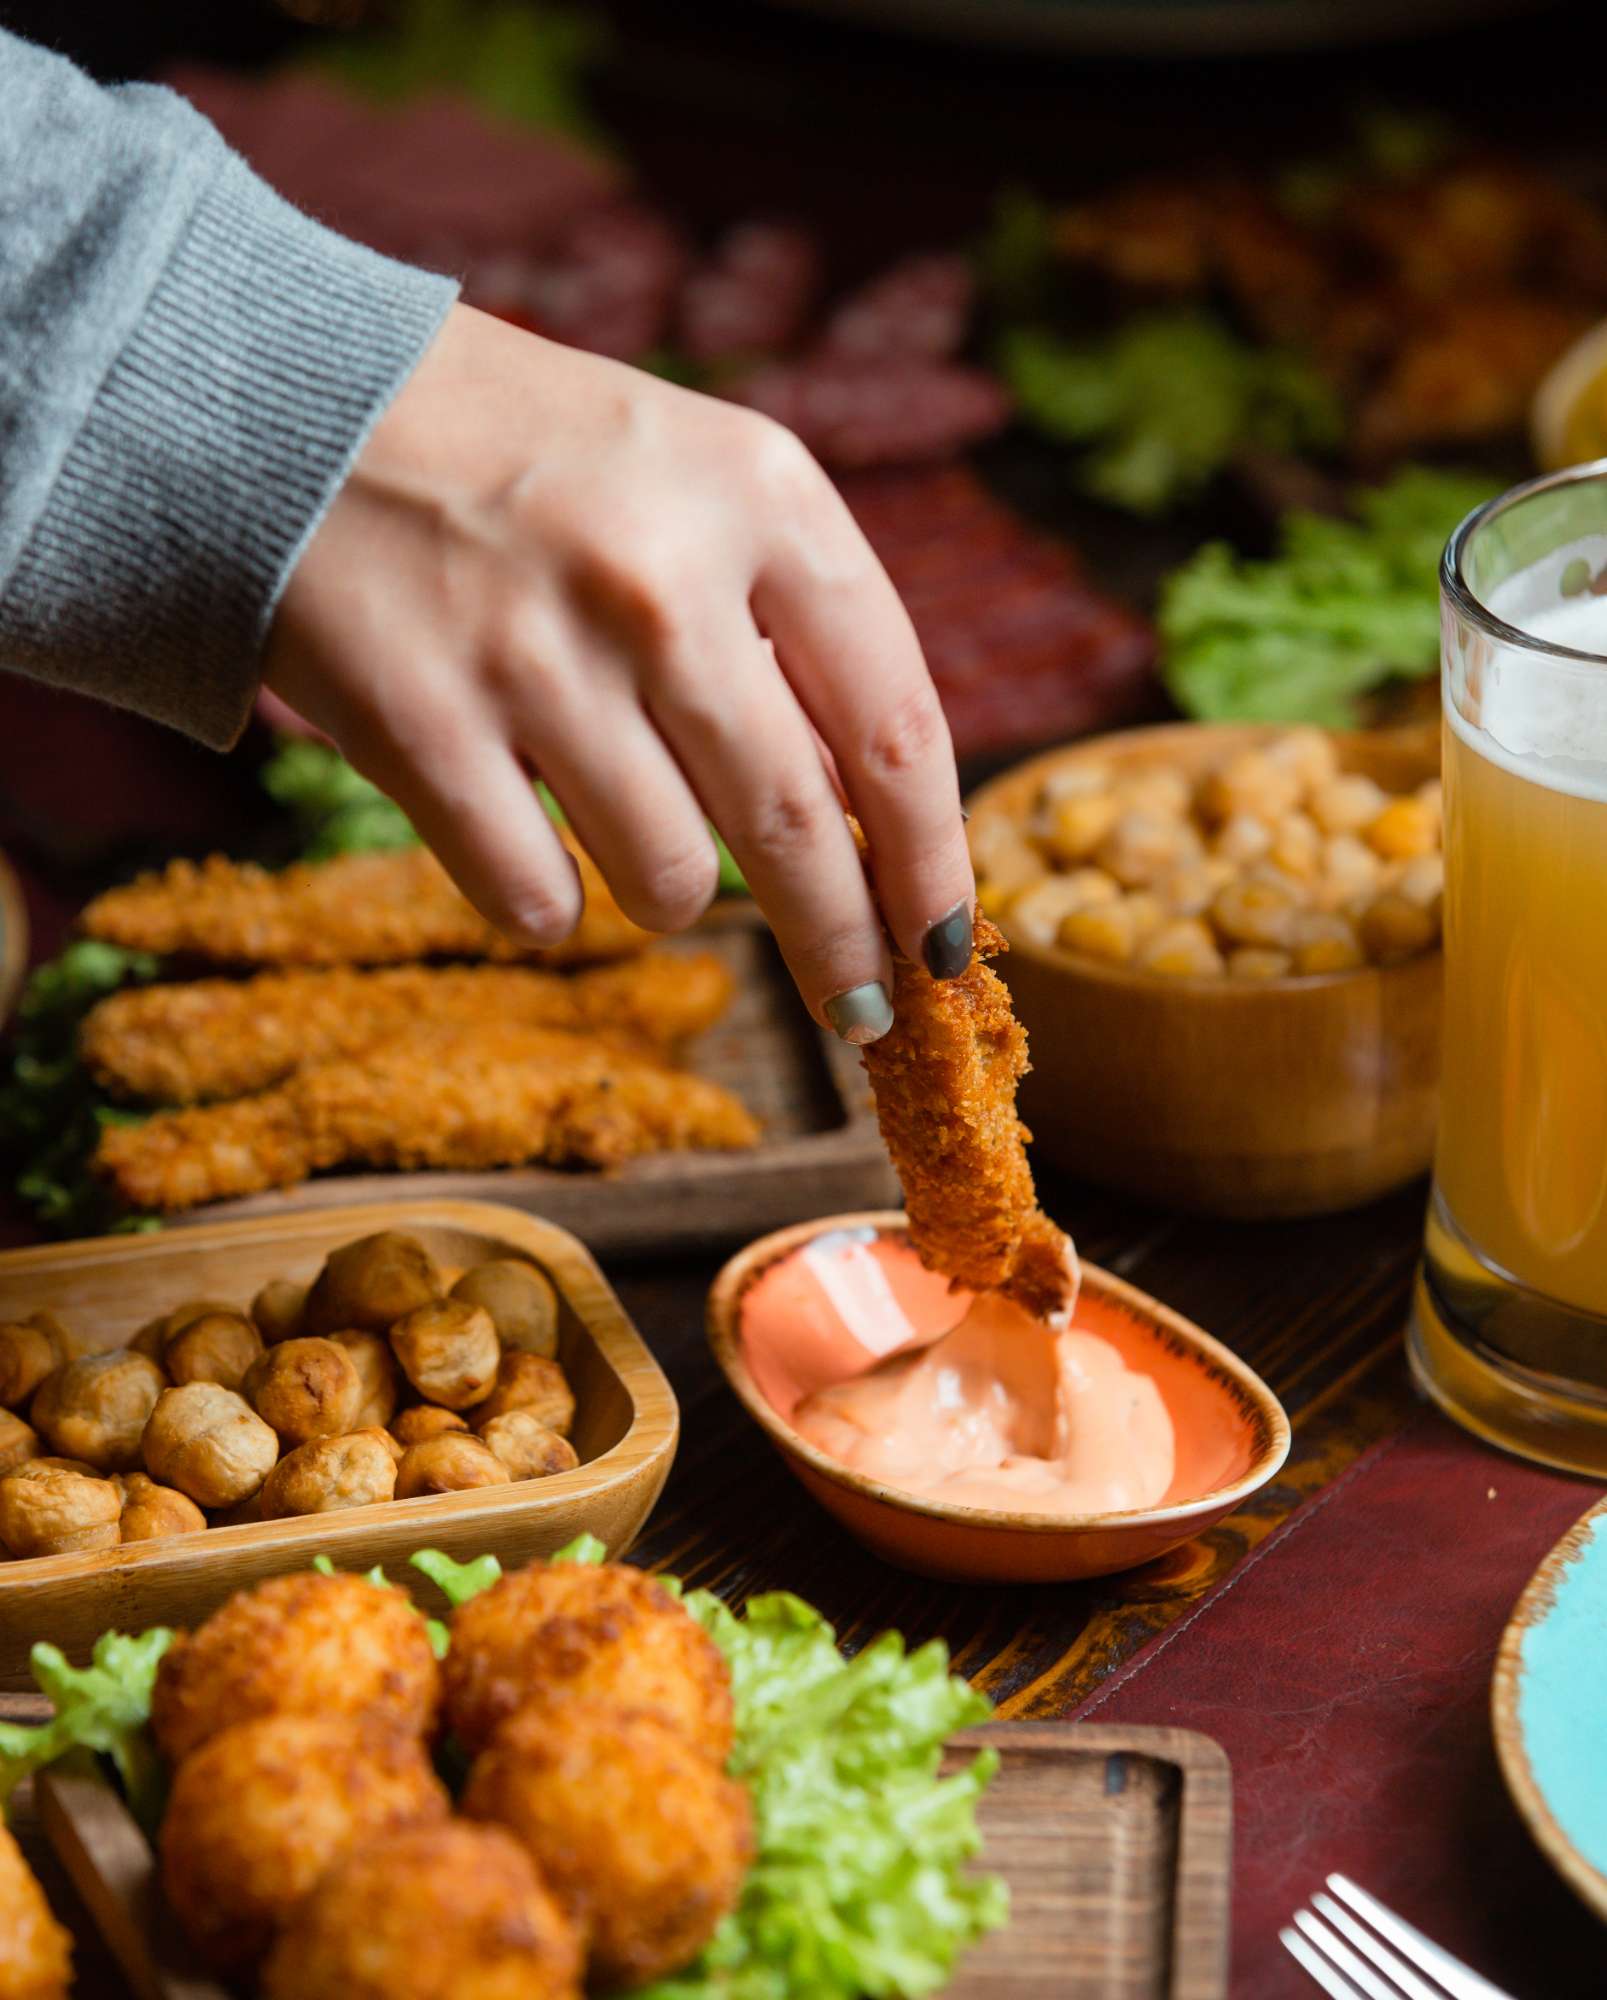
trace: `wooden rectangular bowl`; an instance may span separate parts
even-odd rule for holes
[[[669,1384],[588,1252],[567,1230],[492,1202],[395,1201],[150,1235],[106,1237],[0,1254],[0,1320],[49,1307],[96,1349],[118,1347],[163,1307],[200,1295],[245,1303],[272,1276],[311,1280],[331,1248],[381,1229],[409,1230],[446,1264],[521,1257],[542,1266],[560,1301],[559,1357],[576,1394],[576,1469],[544,1479],[241,1526],[82,1554],[0,1562],[0,1687],[25,1686],[29,1648],[46,1638],[80,1661],[102,1631],[194,1622],[237,1590],[271,1575],[307,1567],[321,1553],[345,1570],[381,1564],[398,1574],[412,1551],[433,1546],[464,1560],[490,1551],[511,1564],[549,1553],[585,1530],[599,1536],[616,1556],[629,1547],[659,1496],[674,1456],[680,1419]]]

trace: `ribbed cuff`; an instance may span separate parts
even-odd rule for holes
[[[0,603],[4,650],[18,665],[177,727],[216,748],[228,748],[247,721],[271,614],[290,572],[377,420],[422,355],[457,294],[452,281],[399,264],[331,232],[286,204],[234,157],[227,157],[90,408]]]

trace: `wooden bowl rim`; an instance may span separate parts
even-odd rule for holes
[[[1132,993],[1182,994],[1224,1007],[1258,994],[1319,996],[1339,987],[1423,977],[1426,967],[1438,978],[1442,974],[1443,945],[1388,966],[1367,965],[1344,971],[1241,981],[1197,975],[1162,975],[1058,952],[1005,931],[1010,956],[1027,959],[1050,972]],[[1034,774],[1081,762],[1096,762],[1113,752],[1123,755],[1187,735],[1198,741],[1207,735],[1248,745],[1286,735],[1294,725],[1267,723],[1212,723],[1180,721],[1146,725],[1079,740],[1037,753],[989,779],[966,797],[966,808],[973,817],[989,809],[998,792]],[[1324,733],[1351,745],[1398,743],[1401,731],[1328,731]]]
[[[1206,1515],[1216,1518],[1273,1478],[1289,1456],[1292,1434],[1287,1414],[1270,1388],[1238,1356],[1181,1314],[1097,1265],[1081,1264],[1084,1287],[1124,1308],[1228,1391],[1250,1424],[1256,1445],[1250,1466],[1237,1480],[1191,1499],[1160,1506],[1064,1517],[975,1507],[918,1496],[879,1482],[838,1462],[801,1437],[762,1394],[749,1371],[739,1335],[741,1298],[764,1270],[816,1236],[835,1230],[873,1228],[880,1233],[905,1234],[909,1226],[903,1210],[856,1212],[799,1223],[761,1237],[726,1261],[710,1290],[705,1327],[713,1357],[746,1410],[781,1450],[829,1483],[900,1512],[968,1528],[990,1528],[1043,1536],[1077,1536],[1094,1531],[1185,1523]]]
[[[1607,1497],[1589,1507],[1549,1551],[1521,1593],[1500,1638],[1491,1685],[1491,1721],[1497,1756],[1506,1785],[1536,1841],[1554,1867],[1597,1916],[1607,1920],[1607,1876],[1578,1852],[1554,1816],[1529,1765],[1519,1713],[1523,1639],[1530,1628],[1540,1623],[1552,1607],[1563,1572],[1607,1518]]]
[[[427,1547],[429,1526],[448,1512],[459,1523],[518,1512],[538,1516],[566,1500],[608,1493],[677,1448],[680,1412],[668,1380],[589,1251],[570,1231],[522,1210],[492,1202],[424,1198],[213,1223],[167,1234],[106,1236],[0,1252],[0,1271],[48,1267],[69,1247],[79,1263],[114,1264],[159,1255],[276,1236],[294,1237],[350,1227],[354,1236],[382,1229],[430,1226],[455,1227],[495,1239],[538,1260],[617,1378],[631,1406],[632,1418],[616,1444],[583,1465],[548,1477],[270,1520],[209,1527],[201,1533],[60,1555],[14,1558],[0,1565],[0,1600],[8,1587],[74,1581],[161,1565],[186,1568],[248,1548],[299,1542],[338,1561],[342,1542],[361,1539],[379,1523],[400,1529],[416,1522]]]

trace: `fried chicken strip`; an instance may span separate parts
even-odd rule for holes
[[[863,1051],[884,1139],[904,1192],[912,1243],[927,1267],[948,1274],[958,1288],[1003,1291],[1039,1319],[1065,1311],[1076,1299],[1076,1264],[1070,1241],[1039,1209],[1024,1144],[1031,1137],[1015,1112],[1016,1086],[1028,1067],[1025,1033],[1015,1017],[1007,988],[983,960],[1008,948],[994,924],[978,916],[975,955],[965,975],[937,982],[922,967],[895,957],[894,1027]]]
[[[413,1032],[352,1061],[313,1064],[271,1091],[225,1104],[159,1113],[140,1125],[106,1129],[93,1162],[130,1206],[171,1211],[294,1184],[317,1172],[345,1165],[475,1170],[529,1163],[612,1166],[646,1152],[745,1149],[759,1138],[757,1122],[733,1096],[712,1082],[666,1068],[653,1056],[627,1054],[599,1039],[527,1027]]]
[[[277,873],[214,856],[199,864],[181,861],[91,901],[80,920],[87,936],[133,949],[245,966],[384,965],[438,956],[565,965],[625,957],[642,949],[651,937],[622,914],[593,862],[571,846],[580,871],[586,906],[576,930],[560,944],[547,950],[526,950],[501,934],[462,897],[436,858],[423,847],[298,864]]]
[[[217,979],[130,989],[100,1002],[82,1022],[78,1052],[101,1085],[125,1096],[174,1105],[250,1095],[316,1063],[356,1056],[417,1026],[450,1028],[523,1027],[610,1034],[667,1050],[714,1024],[729,1004],[735,982],[725,962],[713,954],[654,953],[573,974],[513,967],[410,967],[369,971],[343,968],[264,973],[243,981]]]

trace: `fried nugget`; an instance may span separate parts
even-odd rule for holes
[[[331,1869],[286,1925],[265,1966],[263,1989],[267,2000],[469,2000],[580,2000],[582,1957],[578,1936],[522,1846],[500,1827],[454,1820],[379,1836]]]
[[[1025,1145],[1030,1135],[1016,1114],[1016,1086],[1027,1068],[1026,1036],[1014,1014],[1007,987],[983,961],[1008,948],[995,925],[980,916],[976,923],[976,955],[961,978],[940,981],[906,959],[895,958],[894,1025],[887,1035],[863,1049],[881,1130],[905,1196],[911,1240],[923,1262],[968,1290],[1002,1290],[1039,1319],[1064,1312],[1076,1299],[1076,1265],[1069,1239],[1039,1210]]]
[[[378,1049],[361,1061],[314,1065],[271,1092],[221,1105],[161,1113],[139,1125],[107,1127],[99,1142],[93,1165],[133,1207],[172,1210],[295,1184],[316,1172],[357,1163],[379,1168],[485,1169],[536,1162],[612,1166],[646,1152],[745,1149],[758,1141],[759,1127],[739,1101],[718,1085],[588,1038],[530,1028],[465,1032],[420,1031]]]
[[[482,1747],[500,1724],[540,1693],[564,1693],[662,1712],[707,1759],[723,1764],[734,1738],[729,1670],[717,1647],[658,1582],[632,1565],[535,1564],[505,1577],[453,1613],[451,1646],[443,1664],[446,1710],[452,1730],[471,1751]]]
[[[659,1713],[570,1696],[525,1708],[509,1720],[475,1761],[462,1801],[467,1816],[502,1824],[522,1843],[585,1939],[590,1979],[605,1990],[641,1985],[682,1968],[695,1957],[739,1898],[754,1849],[751,1806],[746,1788],[725,1775]]]
[[[39,1884],[12,1835],[0,1821],[0,2000],[66,2000],[71,1980],[71,1937],[53,1916]]]
[[[650,936],[623,915],[593,863],[574,849],[586,898],[576,930],[559,945],[539,950],[525,949],[501,934],[463,898],[433,854],[421,847],[295,865],[277,873],[214,856],[199,864],[181,860],[91,901],[81,916],[85,935],[132,949],[234,965],[283,966],[385,965],[436,956],[574,964],[625,957],[644,948]]]
[[[130,989],[110,996],[90,1011],[80,1029],[79,1055],[103,1086],[125,1096],[174,1105],[241,1096],[262,1090],[313,1064],[357,1055],[418,1026],[464,1029],[522,1027],[614,1034],[667,1050],[710,1027],[726,1011],[735,984],[728,966],[713,953],[655,953],[569,975],[515,967],[415,967],[366,971],[344,968],[267,973],[243,981],[211,980]]]
[[[220,1731],[244,1720],[273,1714],[348,1715],[370,1713],[420,1736],[433,1732],[440,1703],[440,1677],[424,1621],[401,1592],[375,1588],[356,1575],[324,1575],[313,1572],[275,1578],[235,1595],[192,1633],[179,1638],[161,1661],[153,1693],[150,1721],[158,1746],[169,1761],[180,1762]]]
[[[343,1715],[279,1715],[239,1722],[213,1736],[181,1764],[175,1776],[160,1833],[162,1884],[168,1903],[196,1947],[215,1965],[240,1964],[266,1949],[276,1925],[289,1915],[331,1867],[378,1833],[446,1818],[451,1801],[419,1738],[384,1719]]]

